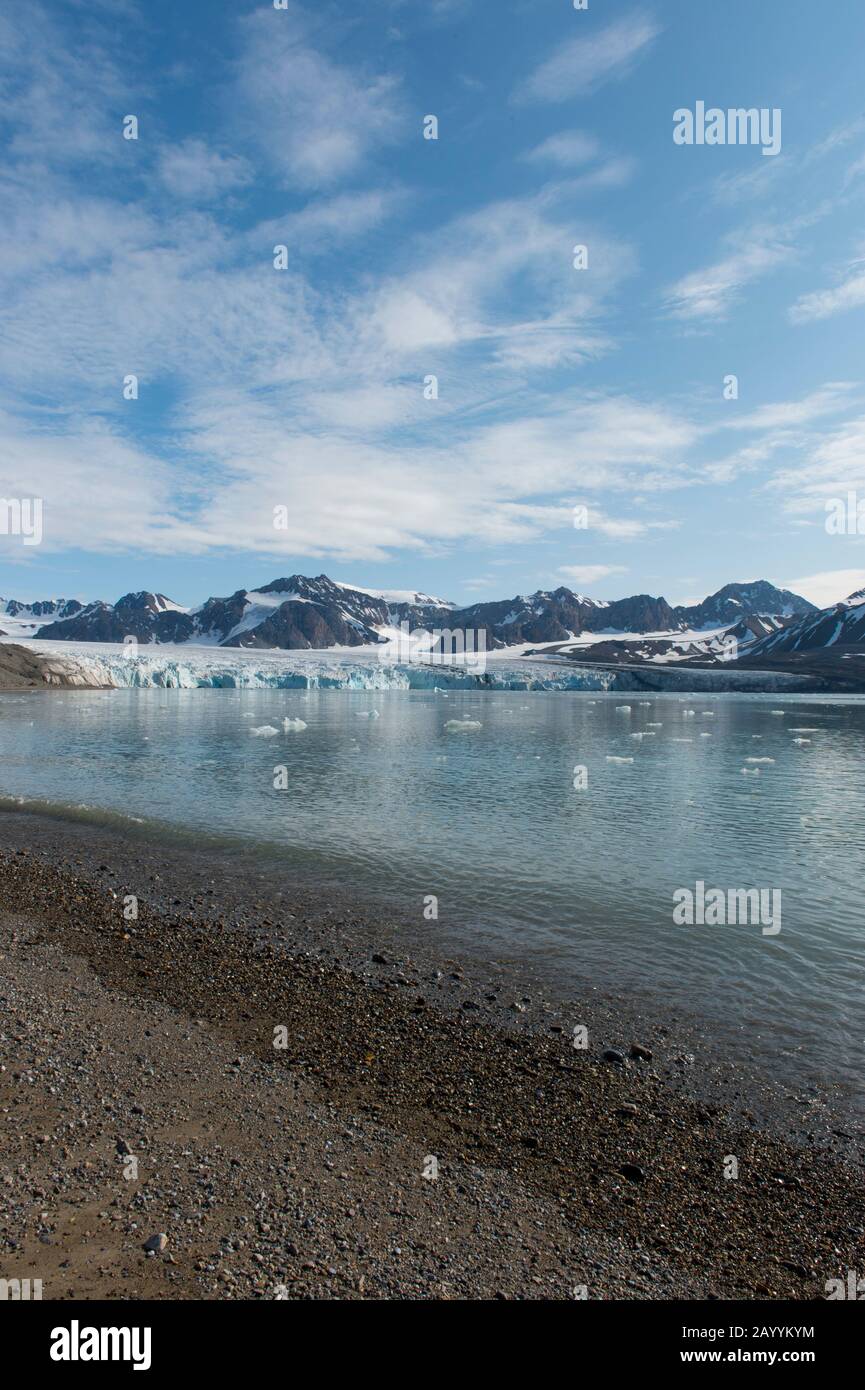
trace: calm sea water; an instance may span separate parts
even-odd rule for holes
[[[316,692],[149,690],[0,696],[0,790],[4,804],[41,802],[79,816],[97,812],[122,824],[144,823],[160,834],[228,838],[275,860],[287,877],[297,871],[388,899],[421,924],[424,896],[438,897],[441,927],[501,955],[523,956],[611,989],[635,989],[714,1020],[743,1039],[756,1056],[799,1058],[858,1090],[865,1056],[865,918],[862,890],[865,831],[865,701],[770,696],[631,697],[561,693]],[[757,924],[676,925],[673,894],[699,881],[709,888],[762,888],[781,892],[781,931],[767,936]],[[480,721],[482,727],[453,733],[444,727],[448,719]],[[269,723],[280,730],[276,738],[254,737],[249,730]],[[285,717],[305,720],[305,731],[283,732]],[[576,767],[585,767],[586,787],[574,787]],[[285,767],[285,790],[273,787],[278,767]]]

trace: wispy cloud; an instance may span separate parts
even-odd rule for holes
[[[769,480],[768,489],[779,497],[785,513],[795,516],[819,516],[825,521],[827,503],[835,499],[845,499],[849,490],[865,498],[865,416],[859,416],[842,423],[819,439],[810,443],[802,458],[777,470]]]
[[[671,316],[682,319],[723,319],[747,286],[767,273],[794,260],[797,254],[792,228],[752,228],[735,234],[729,239],[732,244],[730,253],[706,267],[690,272],[668,287],[664,297],[664,307]]]
[[[614,574],[619,574],[627,572],[625,566],[604,564],[559,566],[557,574],[570,583],[574,583],[589,587]]]
[[[264,158],[286,183],[305,188],[326,187],[355,172],[372,153],[407,132],[407,122],[399,118],[401,104],[396,77],[341,65],[311,44],[311,23],[298,6],[288,11],[259,11],[243,20],[244,43],[238,65],[237,94],[249,137],[257,143]]]
[[[589,94],[604,83],[624,77],[647,50],[660,31],[660,27],[650,15],[635,11],[592,35],[581,33],[558,47],[553,55],[538,65],[516,89],[513,97],[520,102],[560,102]]]
[[[803,295],[790,307],[789,316],[793,323],[798,324],[824,319],[865,306],[865,255],[850,264],[845,278],[836,286]]]
[[[7,155],[14,160],[34,160],[45,167],[61,167],[86,163],[97,166],[122,158],[121,118],[129,108],[121,109],[121,102],[128,99],[128,88],[97,27],[91,27],[88,16],[80,16],[74,43],[65,42],[65,32],[55,15],[38,2],[22,6],[6,6],[0,17],[0,121],[13,131],[4,141]],[[139,97],[146,101],[148,93],[138,85]]]
[[[210,202],[226,193],[250,183],[253,176],[252,166],[244,157],[233,154],[223,154],[207,145],[203,140],[192,138],[177,145],[164,148],[160,153],[158,164],[159,176],[167,192],[175,199],[193,202]]]
[[[573,168],[592,161],[597,157],[600,149],[599,143],[595,137],[577,130],[569,130],[553,134],[524,154],[523,158],[534,163],[552,163],[564,168]]]

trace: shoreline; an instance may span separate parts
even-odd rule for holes
[[[681,1063],[679,1036],[616,1001],[585,1000],[579,1016],[589,1024],[589,1049],[574,1049],[567,1021],[528,984],[521,997],[515,975],[501,969],[492,989],[475,961],[422,959],[393,922],[371,921],[346,898],[320,901],[287,883],[280,902],[228,858],[194,856],[6,812],[0,819],[4,1015],[11,1020],[0,1089],[11,1125],[1,1164],[13,1210],[0,1232],[5,1277],[46,1267],[45,1297],[568,1298],[582,1285],[590,1298],[815,1298],[856,1262],[865,1226],[857,1137],[817,1104],[803,1116],[795,1139],[757,1119],[759,1089],[743,1069],[724,1063],[716,1075]],[[138,1181],[123,1180],[124,1152],[142,1159]],[[146,1254],[142,1242],[163,1231],[169,1239],[164,1253]],[[139,919],[126,922],[121,906],[128,893],[138,896]],[[736,1181],[723,1176],[730,1155],[740,1163]],[[611,1046],[626,1055],[626,1065],[602,1059]],[[437,1181],[422,1176],[431,1156],[439,1163]],[[286,1049],[273,1048],[274,1029],[285,1027]],[[652,1056],[628,1058],[632,1043]]]

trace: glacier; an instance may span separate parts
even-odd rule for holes
[[[51,668],[66,673],[72,684],[99,688],[224,689],[254,688],[377,691],[400,690],[459,690],[643,692],[794,692],[814,690],[808,676],[752,670],[711,669],[582,665],[562,657],[533,658],[503,653],[486,653],[484,664],[382,660],[376,647],[286,651],[161,645],[148,647],[103,643],[42,643],[35,641],[26,644],[50,660]]]

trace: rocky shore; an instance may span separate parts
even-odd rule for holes
[[[0,819],[0,1105],[4,1114],[0,1161],[0,1277],[42,1278],[44,1298],[311,1299],[812,1299],[825,1297],[826,1282],[862,1266],[865,1210],[855,1136],[811,1114],[798,1139],[762,1127],[748,1111],[748,1080],[737,1073],[727,1101],[675,1084],[679,1044],[671,1029],[580,1000],[568,1013],[544,1006],[509,977],[482,976],[471,963],[426,957],[344,900],[315,901],[290,884],[270,895],[245,877],[240,856],[221,862],[102,832],[6,813]],[[588,1047],[574,1047],[574,1020],[588,1024]]]
[[[17,643],[0,642],[0,691],[35,690],[49,688],[77,688],[86,689],[105,688],[109,683],[96,672],[74,657],[66,658],[62,655],[47,654]]]

